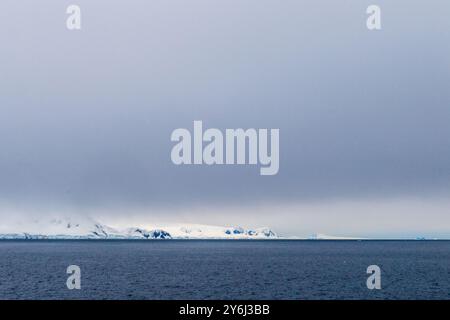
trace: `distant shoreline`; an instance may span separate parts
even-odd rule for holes
[[[301,239],[283,238],[261,239],[245,239],[247,238],[239,239],[231,238],[227,239],[219,238],[193,238],[149,239],[126,239],[112,238],[108,239],[102,238],[41,238],[37,239],[9,238],[0,238],[0,242],[10,242],[14,241],[29,242],[43,242],[47,241],[52,242],[67,242],[71,241],[73,242],[77,241],[84,242],[88,241],[97,242],[166,242],[183,241],[190,242],[200,241],[235,242],[309,242],[395,242],[429,242],[450,241],[450,239],[376,239]]]

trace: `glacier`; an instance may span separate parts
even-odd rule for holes
[[[195,224],[175,225],[159,228],[154,228],[148,229],[136,227],[120,228],[115,228],[98,222],[89,218],[54,218],[46,220],[35,220],[7,225],[3,223],[0,226],[0,239],[106,239],[279,239],[278,235],[269,228],[245,229],[241,227],[225,227]]]

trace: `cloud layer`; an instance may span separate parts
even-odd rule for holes
[[[365,27],[365,9],[370,3],[323,1],[220,1],[192,0],[188,6],[182,1],[130,1],[125,4],[79,0],[82,11],[82,31],[71,32],[65,29],[65,6],[51,1],[3,1],[0,7],[2,48],[0,58],[0,195],[4,207],[65,208],[79,213],[103,208],[151,208],[175,216],[177,211],[190,208],[192,220],[203,219],[196,207],[253,206],[262,203],[272,206],[294,203],[299,206],[313,202],[406,199],[426,198],[429,203],[448,196],[450,184],[450,90],[450,23],[448,19],[450,4],[439,1],[424,2],[419,1],[381,2],[383,30],[370,33]],[[275,177],[262,177],[254,166],[174,166],[170,159],[170,133],[177,128],[191,128],[194,120],[202,120],[207,128],[280,128],[280,171]],[[294,225],[300,231],[305,220],[322,221],[326,212],[308,215],[303,214]],[[358,221],[369,213],[354,209],[344,221]],[[209,209],[211,222],[222,222],[228,214]],[[391,212],[402,219],[409,219],[410,209]],[[291,232],[293,213],[279,228]],[[124,211],[110,210],[112,216],[120,219]],[[259,211],[248,210],[246,214],[251,221]],[[431,219],[439,225],[440,212]],[[426,220],[417,216],[417,225]],[[141,217],[148,220],[148,209]]]

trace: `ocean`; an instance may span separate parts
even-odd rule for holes
[[[83,240],[76,241],[53,240],[1,240],[0,245],[0,299],[290,299],[450,299],[450,241],[356,241],[238,240]],[[70,275],[66,273],[68,265],[78,265],[81,271],[81,289],[68,290],[65,282]],[[369,276],[366,272],[368,265],[378,265],[381,270],[381,289],[368,290],[366,281]]]

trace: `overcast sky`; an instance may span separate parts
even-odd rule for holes
[[[2,0],[0,6],[0,213],[4,220],[11,214],[44,215],[48,213],[88,214],[111,223],[159,224],[178,222],[257,226],[266,225],[285,235],[306,235],[317,232],[345,235],[400,236],[422,235],[450,237],[450,1],[346,1],[254,0],[50,1]],[[260,176],[258,166],[175,166],[170,160],[171,132],[177,128],[192,128],[194,120],[202,120],[205,128],[280,128],[280,171],[276,176]],[[374,2],[382,8],[382,31],[369,31],[366,27],[366,7]],[[82,9],[82,31],[66,30],[66,6],[77,3]]]

